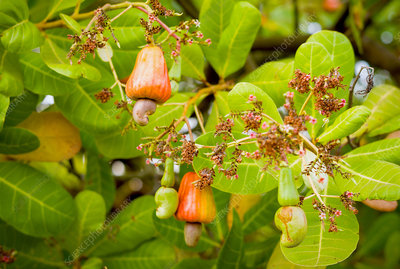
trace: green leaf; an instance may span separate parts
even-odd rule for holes
[[[41,48],[41,55],[43,60],[47,66],[58,73],[71,78],[78,78],[83,77],[93,81],[97,81],[101,79],[101,74],[97,68],[86,63],[87,62],[82,62],[81,64],[73,63],[72,66],[67,58],[67,51],[65,51],[56,45],[52,39],[46,38],[45,42]]]
[[[104,268],[103,266],[103,262],[100,258],[96,257],[91,257],[82,265],[81,269],[100,269]]]
[[[91,233],[98,229],[100,229],[105,219],[106,213],[105,202],[101,195],[89,190],[86,190],[81,192],[75,197],[75,201],[77,209],[77,217],[75,221],[70,228],[63,236],[64,238],[63,245],[71,252],[87,243],[85,241]]]
[[[355,60],[353,48],[348,38],[344,34],[334,31],[324,30],[316,33],[310,36],[307,42],[317,42],[323,46],[329,52],[332,63],[332,67],[340,67],[339,73],[344,77],[343,84],[349,86],[354,74],[354,70]],[[345,97],[346,91],[342,89],[339,89],[339,95]]]
[[[38,95],[35,94],[28,91],[25,91],[24,93],[12,99],[6,113],[6,117],[4,125],[7,126],[16,126],[27,118],[28,118],[31,113],[35,111],[38,100]]]
[[[228,95],[229,101],[229,106],[232,111],[240,111],[251,110],[254,106],[247,102],[250,95],[254,95],[257,99],[257,100],[262,102],[263,112],[268,115],[272,118],[279,123],[283,123],[282,119],[273,100],[269,97],[266,93],[256,86],[250,83],[245,82],[241,82],[236,84],[234,88],[230,91]]]
[[[209,58],[210,62],[216,70],[219,75],[224,78],[237,71],[244,65],[261,23],[261,16],[258,10],[248,2],[239,2],[234,5],[229,25],[223,32],[218,44],[218,50],[214,53],[219,56]]]
[[[136,249],[130,252],[124,253],[117,256],[113,256],[104,258],[104,264],[109,268],[118,269],[129,268],[152,269],[158,269],[170,268],[175,262],[174,249],[168,243],[159,239],[147,242],[141,245]]]
[[[189,46],[185,46],[181,49],[182,67],[182,75],[185,76],[194,78],[199,80],[204,81],[206,80],[204,72],[205,62],[203,53],[199,45],[195,44],[193,44]]]
[[[394,118],[390,119],[382,125],[379,127],[371,131],[368,135],[372,137],[373,136],[375,136],[390,133],[392,132],[400,129],[400,116],[396,116],[398,117],[392,117]]]
[[[29,11],[28,6],[25,0],[18,0],[14,1],[1,1],[0,4],[0,30],[2,31],[16,24],[21,21],[26,20],[29,16]]]
[[[94,191],[101,195],[104,199],[106,209],[108,210],[112,207],[115,197],[116,189],[114,181],[111,172],[111,168],[108,161],[101,157],[97,154],[89,151],[87,154],[87,170],[85,178],[85,189]]]
[[[178,119],[182,114],[183,110],[183,105],[167,105],[170,103],[184,103],[189,99],[190,95],[186,94],[181,94],[179,93],[174,96],[168,100],[164,105],[158,106],[156,111],[153,115],[149,116],[149,124],[141,128],[145,135],[146,136],[153,136],[157,134],[154,130],[155,127],[164,126],[169,126],[174,119]],[[187,112],[187,116],[191,114],[193,110],[191,109]],[[177,129],[179,130],[179,126]]]
[[[392,233],[390,237],[389,237],[384,249],[385,263],[386,268],[395,268],[396,264],[400,264],[400,246],[398,243],[400,240],[400,230],[396,232]]]
[[[200,268],[212,268],[215,263],[215,260],[207,260],[199,258],[188,258],[182,260],[174,266],[173,265],[172,269],[181,269]]]
[[[110,99],[107,103],[102,103],[98,100],[95,99],[94,94],[102,89],[102,84],[93,87],[91,86],[84,86],[80,84],[75,84],[75,90],[65,95],[55,97],[55,102],[65,117],[79,128],[88,132],[98,134],[109,134],[121,130],[127,124],[130,117],[129,113],[122,113],[120,119],[115,118],[120,111],[115,107],[114,102],[119,99],[119,90],[116,88],[113,89],[114,97]]]
[[[62,255],[55,246],[50,246],[49,242],[45,242],[45,240],[28,236],[19,232],[12,227],[0,221],[0,244],[6,251],[13,249],[17,251],[16,259],[15,262],[10,265],[10,268],[38,268],[42,269],[57,268],[63,268],[65,265]]]
[[[264,195],[259,203],[258,203],[248,211],[245,213],[242,227],[244,235],[251,233],[255,231],[259,228],[270,223],[273,218],[276,211],[279,207],[277,200],[277,191],[270,191]]]
[[[373,88],[369,94],[363,105],[371,109],[371,114],[364,126],[363,131],[367,130],[370,131],[381,126],[389,120],[399,115],[400,113],[400,106],[398,105],[400,102],[400,89],[396,87],[389,85],[384,84]]]
[[[212,247],[220,247],[219,243],[209,238],[208,234],[204,230],[197,245],[194,247],[188,247],[184,240],[184,228],[185,222],[176,220],[174,217],[167,219],[160,219],[153,213],[153,222],[157,232],[169,242],[181,249],[194,251],[199,252],[204,251]]]
[[[311,267],[309,267],[294,264],[288,261],[282,253],[281,248],[279,243],[278,243],[275,248],[268,262],[267,269],[306,269]],[[314,266],[311,268],[322,269],[327,268],[324,266]]]
[[[33,52],[29,52],[21,55],[20,57],[20,61],[23,72],[23,79],[25,87],[31,91],[40,94],[46,95],[46,94],[55,96],[70,93],[76,89],[75,83],[72,79],[61,75],[51,69],[44,63],[40,54]]]
[[[105,226],[101,231],[102,232],[101,237],[95,239],[95,243],[89,247],[91,248],[85,251],[86,255],[102,257],[121,252],[131,250],[153,237],[155,233],[154,225],[151,218],[155,208],[154,196],[141,196],[129,204],[129,200],[125,200],[120,207],[116,209],[106,221]],[[103,233],[105,229],[107,233]]]
[[[222,172],[216,171],[216,175],[212,186],[225,192],[241,194],[263,193],[271,190],[277,187],[277,181],[275,173],[273,170],[261,171],[260,168],[255,160],[244,158],[241,163],[238,164],[238,179],[227,179]],[[199,149],[199,156],[194,158],[193,165],[194,168],[197,172],[205,167],[212,168],[214,164],[205,153],[210,153],[210,149]],[[201,136],[196,139],[196,143],[204,145],[213,146],[226,142],[219,136],[215,138],[214,133],[210,132]],[[225,159],[224,166],[225,170],[229,166],[231,162],[229,161],[233,148],[229,148]],[[255,147],[251,147],[248,145],[244,145],[241,149],[251,152],[255,150]],[[245,135],[237,133],[234,133],[236,140],[245,137]]]
[[[349,135],[353,133],[359,129],[364,123],[371,113],[370,109],[364,106],[355,106],[345,111],[336,118],[333,124],[330,125],[316,140],[322,143],[337,139],[340,139]]]
[[[71,17],[65,14],[60,14],[60,18],[62,19],[64,23],[69,29],[73,30],[76,34],[80,34],[82,29],[82,28],[78,22]]]
[[[137,146],[144,142],[141,139],[144,135],[141,129],[135,130],[137,131],[130,130],[122,136],[121,132],[98,135],[96,135],[95,140],[96,145],[100,153],[108,158],[113,159],[127,159],[132,158],[143,155],[142,151],[137,150]]]
[[[229,193],[224,192],[214,188],[212,188],[214,198],[216,206],[217,211],[216,214],[216,218],[211,223],[206,225],[206,228],[210,229],[216,236],[220,241],[224,240],[226,234],[229,229],[228,230],[227,216],[229,212],[229,206],[231,194]]]
[[[355,199],[359,200],[372,199],[395,200],[400,200],[400,166],[388,162],[376,160],[364,159],[361,161],[357,158],[350,158],[345,160],[350,166],[342,166],[342,170],[343,170],[352,174],[352,179],[347,179],[339,175],[334,178],[341,192],[348,191],[361,194]]]
[[[36,149],[40,146],[40,142],[37,136],[31,132],[27,130],[22,128],[9,127],[3,129],[0,133],[0,153],[5,154],[18,154],[30,152]]]
[[[306,214],[308,227],[306,239],[298,246],[293,248],[280,247],[286,259],[295,264],[306,266],[324,266],[334,264],[346,259],[355,249],[357,245],[359,237],[359,226],[356,218],[353,212],[346,210],[340,200],[336,198],[331,198],[323,197],[322,200],[327,204],[337,209],[342,211],[342,215],[336,218],[337,226],[340,232],[328,232],[328,221],[324,226],[320,219],[318,212],[313,207],[311,199],[304,201],[303,209]],[[332,181],[330,183],[322,194],[338,194],[337,190]]]
[[[7,96],[15,96],[20,95],[23,91],[24,87],[23,82],[23,78],[17,56],[3,49],[1,45],[0,46],[0,94]]]
[[[244,238],[243,234],[242,225],[238,213],[233,209],[233,221],[231,229],[227,237],[225,242],[219,253],[217,261],[217,268],[222,268],[226,269],[233,268],[240,268],[241,263],[244,253]]]
[[[22,52],[30,50],[39,47],[43,42],[43,38],[40,32],[36,26],[31,22],[27,20],[23,20],[13,26],[2,33],[1,41],[4,47],[11,52]]]
[[[76,209],[72,197],[60,186],[45,175],[26,165],[15,162],[4,162],[0,164],[0,202],[2,205],[0,208],[0,217],[7,222],[23,233],[35,236],[47,236],[59,234],[67,229],[72,223],[76,216]]]
[[[0,94],[0,131],[2,130],[4,123],[6,115],[7,116],[10,100],[10,98]]]
[[[272,61],[264,64],[246,76],[242,81],[251,83],[261,89],[271,97],[277,106],[282,106],[285,102],[284,92],[289,91],[288,84],[291,79],[294,72],[294,61]]]
[[[385,244],[389,238],[393,235],[395,231],[400,231],[400,216],[395,213],[388,213],[380,216],[372,222],[371,226],[368,231],[365,235],[365,239],[357,252],[357,256],[369,256],[375,254],[379,252],[384,248]]]
[[[243,262],[247,268],[265,268],[269,259],[270,258],[275,246],[279,241],[279,237],[276,233],[276,236],[273,236],[263,241],[253,241],[245,242],[244,247],[245,252]],[[278,267],[281,268],[283,267]]]
[[[394,139],[390,139],[380,140],[363,146],[355,149],[346,154],[347,156],[346,161],[349,159],[353,159],[357,160],[368,159],[380,160],[390,162],[397,164],[400,164],[400,138],[396,138]]]

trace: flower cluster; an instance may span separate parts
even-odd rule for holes
[[[354,193],[347,191],[340,196],[341,201],[346,209],[351,211],[355,214],[359,213],[358,212],[358,210],[354,207],[355,203],[353,199],[352,198],[361,195],[358,193]]]
[[[318,211],[319,211],[319,217],[321,222],[324,223],[327,221],[329,222],[329,228],[328,232],[338,232],[337,224],[336,222],[336,218],[342,215],[342,211],[332,207],[328,205],[325,205],[321,203],[314,199],[312,203],[314,209]]]
[[[213,182],[213,178],[214,180],[215,173],[214,169],[208,168],[202,168],[198,173],[200,177],[200,180],[196,181],[194,184],[195,187],[201,190],[208,186],[210,186]]]
[[[311,78],[310,74],[303,73],[299,70],[295,70],[295,76],[289,83],[289,88],[293,89],[297,91],[302,94],[307,93],[311,91],[315,98],[315,109],[322,115],[328,117],[334,112],[338,111],[347,104],[345,99],[339,99],[334,96],[329,90],[334,89],[338,90],[340,88],[344,89],[344,85],[342,83],[344,77],[340,75],[339,68],[332,69],[328,75],[321,75],[317,77]]]
[[[100,100],[101,103],[105,103],[111,99],[114,95],[110,88],[103,88],[102,90],[94,95],[97,100]]]
[[[222,118],[220,118],[219,122],[215,127],[215,131],[214,136],[217,136],[222,135],[222,139],[226,141],[230,136],[231,138],[232,127],[234,126],[234,122],[233,119],[229,118],[225,120]]]
[[[73,39],[74,41],[67,56],[72,64],[72,58],[77,52],[80,56],[78,63],[79,64],[87,58],[87,54],[92,54],[95,58],[95,50],[98,48],[103,48],[107,44],[108,38],[103,35],[105,30],[109,30],[114,39],[118,45],[118,40],[115,38],[109,17],[105,13],[103,9],[100,8],[95,11],[95,21],[94,25],[91,29],[83,31],[80,35],[68,35],[68,39]]]
[[[7,251],[3,249],[3,248],[0,244],[0,264],[10,264],[14,262],[16,258],[15,256],[17,253],[16,251],[12,249]]]

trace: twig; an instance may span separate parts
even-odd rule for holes
[[[111,23],[113,22],[125,13],[132,8],[132,5],[129,5],[126,9],[121,12],[109,21],[111,21]]]
[[[305,101],[302,106],[298,114],[301,115],[304,111],[306,106],[311,98],[313,94],[313,92],[311,89],[310,93]]]
[[[206,132],[205,128],[204,127],[204,121],[202,115],[197,106],[198,105],[194,105],[194,110],[199,123],[201,129],[203,134],[207,133]]]
[[[194,142],[194,139],[190,124],[188,119],[185,115],[184,119],[186,123],[190,137],[191,141]]]
[[[314,191],[314,193],[317,197],[323,206],[325,206],[325,204],[322,199],[321,196],[317,190],[314,184],[309,175],[306,175],[307,178],[311,186],[313,191]]]
[[[354,90],[355,86],[357,83],[361,75],[361,72],[365,69],[370,69],[374,70],[373,68],[366,66],[362,66],[357,75],[352,85],[349,89],[348,105],[347,109],[350,109],[352,106]]]
[[[73,13],[72,16],[77,16],[75,15],[79,14],[81,2],[81,0],[77,0],[77,2]]]
[[[110,67],[111,70],[116,83],[118,84],[122,100],[124,101],[126,100],[125,97],[124,92],[122,88],[122,86],[118,78],[118,76],[115,69],[113,64],[112,61],[111,57],[109,57],[107,49],[106,50],[107,55],[108,59],[108,60]]]

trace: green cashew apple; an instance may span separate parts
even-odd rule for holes
[[[157,207],[156,212],[156,216],[161,219],[165,219],[169,218],[174,215],[177,209],[179,200],[177,191],[175,189],[166,187],[160,187],[155,194],[155,202]]]
[[[294,180],[292,173],[292,169],[288,167],[283,167],[280,172],[280,176],[278,190],[278,201],[281,206],[294,206],[298,204],[299,202],[299,196]]]
[[[278,209],[275,215],[275,224],[282,233],[280,241],[282,246],[289,248],[295,247],[299,245],[304,239],[306,235],[307,231],[307,221],[306,216],[302,208],[294,206],[286,206]]]
[[[164,187],[173,187],[175,183],[174,167],[174,163],[173,159],[169,158],[167,158],[165,162],[165,169],[164,174],[161,180],[161,185]]]

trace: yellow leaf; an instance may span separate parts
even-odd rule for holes
[[[231,227],[233,218],[232,210],[235,208],[242,222],[246,212],[254,206],[259,202],[261,198],[261,194],[250,194],[246,195],[236,194],[232,194],[230,199],[228,217],[227,215],[227,220],[229,227]]]
[[[79,130],[73,125],[59,112],[40,112],[42,113],[33,112],[28,118],[18,125],[18,127],[24,128],[35,134],[40,139],[40,147],[34,151],[24,154],[10,155],[13,159],[33,161],[56,162],[71,158],[80,151],[81,146],[81,142]]]

